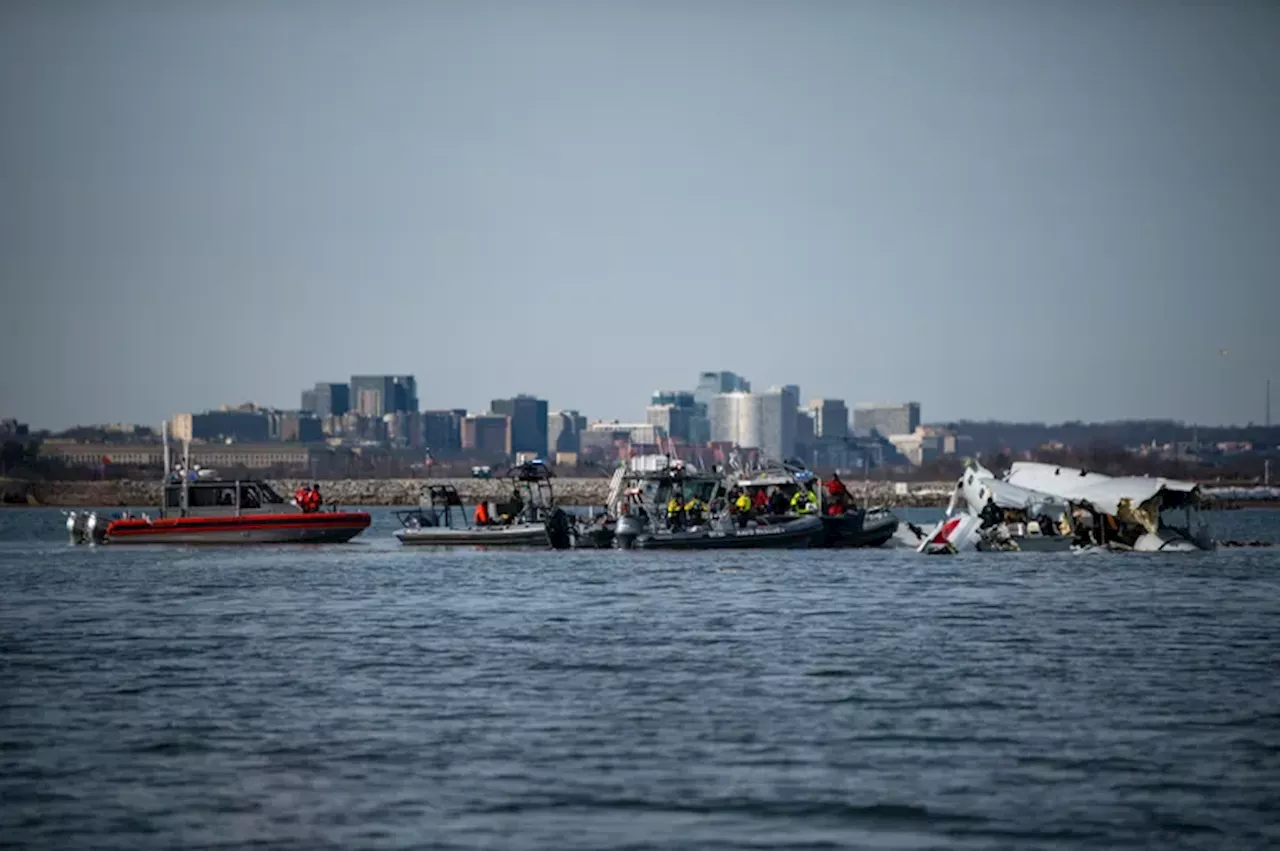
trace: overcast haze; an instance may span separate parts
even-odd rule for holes
[[[1280,4],[948,3],[921,2],[7,3],[0,5],[0,279],[4,297],[0,412],[49,428],[103,420],[156,423],[173,412],[247,401],[296,408],[301,388],[358,373],[416,373],[423,407],[486,408],[490,398],[528,391],[596,418],[639,418],[654,388],[693,388],[699,369],[734,369],[760,386],[797,382],[803,393],[869,401],[919,399],[925,418],[1091,419],[1170,417],[1205,423],[1262,421],[1264,380],[1280,374]]]

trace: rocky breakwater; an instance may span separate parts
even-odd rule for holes
[[[35,482],[15,480],[0,480],[0,498],[4,503],[22,505],[32,504],[61,507],[119,507],[146,508],[159,506],[161,499],[161,483],[154,480],[54,481]],[[345,506],[382,506],[417,505],[425,483],[454,485],[464,502],[505,500],[511,493],[511,483],[500,480],[458,479],[345,479],[341,480],[316,480],[327,504]],[[601,505],[607,497],[609,480],[601,478],[561,478],[554,481],[556,499],[564,504]],[[313,484],[313,480],[274,480],[269,483],[287,500],[300,486]]]
[[[158,506],[161,499],[161,484],[154,480],[65,481],[32,482],[8,479],[0,481],[0,501],[9,504],[34,504],[62,507],[117,507],[148,508]],[[472,504],[480,500],[493,501],[507,499],[512,485],[505,480],[459,479],[370,479],[318,480],[326,503],[344,506],[383,506],[416,505],[424,484],[448,484],[456,488],[464,502]],[[884,482],[850,482],[850,489],[859,504],[901,507],[944,507],[954,485],[948,483],[913,484],[906,487]],[[553,483],[557,501],[567,505],[602,505],[607,499],[609,480],[604,478],[565,478],[556,478]],[[299,486],[312,484],[311,480],[277,480],[270,483],[287,500]]]
[[[481,501],[501,501],[510,498],[512,486],[509,481],[497,479],[402,479],[317,481],[326,503],[352,506],[357,505],[380,506],[416,505],[426,484],[454,486],[464,503],[471,504]],[[552,484],[557,502],[567,505],[601,505],[607,500],[610,481],[603,478],[556,478]],[[283,495],[291,495],[299,487],[312,484],[311,480],[284,480],[271,483]]]

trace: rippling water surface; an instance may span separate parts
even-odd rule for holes
[[[352,545],[302,549],[70,548],[54,511],[0,511],[0,843],[33,848],[164,849],[179,847],[458,848],[1275,848],[1280,840],[1280,550],[1225,550],[1203,555],[1003,555],[931,559],[894,551],[715,554],[427,552],[397,548],[388,511]],[[1238,511],[1221,517],[1220,537],[1277,539],[1280,514]]]

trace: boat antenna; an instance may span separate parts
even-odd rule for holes
[[[170,477],[171,469],[168,435],[168,423],[166,419],[162,424],[163,469],[164,475],[164,481],[167,485]]]
[[[183,443],[184,452],[182,486],[182,501],[181,510],[184,517],[188,515],[189,501],[190,459],[190,441],[184,438]]]

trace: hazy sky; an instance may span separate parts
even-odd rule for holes
[[[594,417],[640,418],[653,388],[692,388],[700,369],[735,369],[759,385],[799,383],[804,397],[922,401],[924,419],[1173,417],[1209,423],[1263,419],[1264,380],[1280,372],[1280,4],[1137,2],[427,2],[7,2],[0,4],[0,413],[54,428],[87,421],[157,422],[168,414],[246,400],[293,408],[304,385],[371,372],[416,373],[423,406],[485,408],[490,398],[526,391]]]

